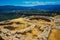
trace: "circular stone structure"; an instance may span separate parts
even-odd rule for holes
[[[55,28],[55,24],[53,20],[52,19],[52,18],[44,16],[28,16],[30,17],[20,18],[19,18],[11,20],[0,22],[0,40],[49,40],[51,38],[49,38],[51,31],[51,30],[55,29],[54,26]]]

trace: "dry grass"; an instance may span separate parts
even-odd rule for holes
[[[53,29],[50,35],[48,40],[60,40],[60,30]]]

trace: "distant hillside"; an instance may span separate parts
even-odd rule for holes
[[[4,11],[8,11],[17,10],[36,10],[45,11],[49,11],[60,12],[60,5],[40,5],[27,7],[23,6],[15,6],[7,5],[5,6],[0,6],[0,12]]]
[[[37,5],[39,6],[35,6],[30,9],[39,10],[51,11],[55,11],[60,12],[60,5]]]

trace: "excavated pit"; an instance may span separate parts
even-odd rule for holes
[[[31,20],[41,20],[39,19],[44,20],[48,22],[51,22],[51,20],[46,18],[39,17],[36,17],[28,19]]]

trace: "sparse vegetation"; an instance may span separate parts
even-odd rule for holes
[[[8,12],[4,13],[0,13],[0,21],[8,20],[13,19],[20,17],[29,16],[33,15],[44,16],[52,16],[59,15],[60,13],[58,12],[48,12],[44,11],[32,10],[20,10],[16,11]]]

